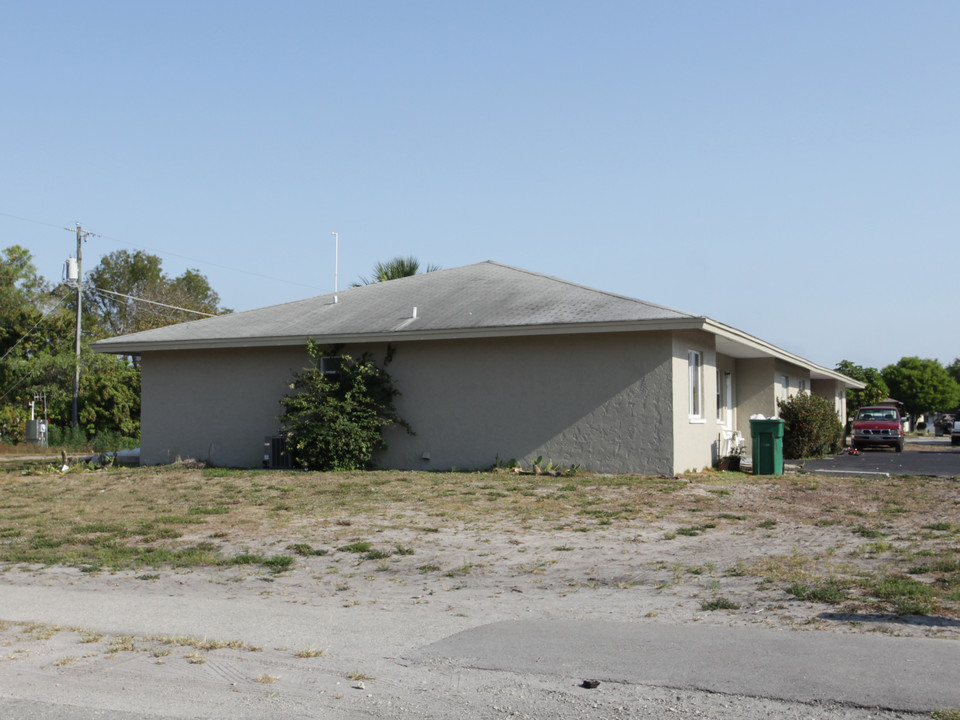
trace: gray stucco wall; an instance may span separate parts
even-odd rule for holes
[[[489,468],[497,459],[525,461],[540,456],[566,466],[576,463],[589,470],[603,472],[673,473],[671,342],[669,333],[609,334],[525,337],[479,340],[397,343],[394,360],[388,369],[402,394],[397,400],[398,411],[417,434],[412,436],[394,428],[387,432],[388,449],[374,458],[381,467],[404,469]],[[278,431],[279,399],[288,392],[291,375],[309,362],[304,348],[260,348],[256,349],[144,353],[141,462],[154,465],[191,457],[224,466],[260,467],[263,438]],[[343,348],[352,355],[369,349],[382,362],[385,345]]]
[[[567,466],[577,464],[593,472],[672,473],[672,401],[669,333],[618,333],[610,334],[550,336],[462,340],[399,344],[390,371],[403,394],[397,401],[398,410],[417,433],[413,438],[396,429],[387,434],[389,449],[377,457],[380,466],[413,469],[487,468],[499,458],[525,461],[539,457]]]
[[[718,450],[719,430],[716,420],[716,356],[714,335],[702,332],[679,332],[674,334],[672,350],[674,406],[678,409],[673,418],[674,434],[674,462],[673,473],[680,473],[690,470],[698,470],[712,466]],[[699,419],[691,419],[689,411],[690,386],[689,379],[689,350],[701,352],[702,409]]]
[[[752,455],[752,443],[750,423],[750,417],[755,414],[761,414],[769,418],[776,412],[775,383],[775,361],[771,358],[760,359],[738,359],[736,363],[737,399],[738,403],[737,414],[737,428],[745,439],[747,456]]]
[[[838,418],[842,423],[846,423],[846,388],[841,382],[833,380],[813,380],[811,386],[812,393],[827,400],[838,414]]]
[[[787,377],[786,394],[787,398],[792,398],[800,392],[802,382],[805,390],[809,395],[812,391],[809,372],[792,364],[781,361],[777,361],[775,365],[775,391],[774,412],[779,416],[776,401],[783,399],[784,390],[782,378]]]
[[[845,390],[843,384],[832,380],[812,380],[809,375],[809,371],[787,363],[770,359],[739,359],[736,364],[737,399],[739,404],[737,412],[737,429],[741,431],[746,440],[746,450],[748,455],[752,455],[752,442],[750,424],[750,415],[759,414],[770,417],[778,414],[777,401],[781,397],[782,377],[786,375],[789,379],[789,396],[793,398],[798,392],[799,380],[805,380],[807,384],[807,392],[826,398],[831,404],[839,407],[842,421],[845,410]]]
[[[260,348],[252,349],[144,353],[142,359],[142,414],[141,463],[146,464],[161,464],[173,462],[178,458],[192,458],[230,467],[261,467],[264,437],[278,432],[279,399],[289,390],[292,372],[305,366],[308,361],[305,348]]]

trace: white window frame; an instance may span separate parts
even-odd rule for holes
[[[690,422],[705,422],[703,415],[703,367],[702,352],[695,350],[688,350],[688,415]]]
[[[732,373],[717,368],[717,423],[728,429],[732,429]]]

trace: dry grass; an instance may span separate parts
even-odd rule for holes
[[[124,653],[147,653],[158,659],[171,655],[171,648],[184,648],[192,650],[185,658],[196,664],[205,662],[205,653],[221,650],[248,652],[260,652],[263,647],[237,640],[217,640],[179,635],[157,635],[143,636],[121,635],[106,635],[92,632],[84,628],[29,622],[5,621],[0,624],[0,647],[6,647],[17,642],[38,642],[49,641],[62,634],[72,635],[77,643],[90,646],[108,656]],[[72,656],[65,656],[56,661],[53,665],[64,666],[78,662],[80,658]],[[16,650],[9,656],[1,659],[13,660],[29,654],[29,650]],[[311,657],[322,656],[322,651],[312,651]],[[91,652],[83,657],[95,657],[98,652]]]
[[[309,649],[299,650],[294,653],[295,657],[302,659],[322,657],[324,655],[324,651],[319,649],[313,648],[307,648]]]
[[[417,545],[376,547],[377,532],[399,529],[415,539],[457,526],[492,535],[503,530],[534,533],[620,531],[627,536],[657,526],[665,543],[728,534],[754,538],[755,552],[727,572],[783,587],[799,598],[834,598],[848,609],[957,616],[960,605],[960,484],[956,479],[831,477],[810,475],[759,478],[727,473],[701,473],[683,477],[593,476],[560,477],[506,473],[317,473],[244,471],[171,467],[110,470],[62,475],[0,474],[0,563],[72,564],[86,569],[140,567],[257,564],[276,573],[326,553],[348,553],[357,562],[393,559],[416,553]],[[838,535],[843,550],[772,551],[766,539],[790,533],[802,539]],[[280,537],[293,554],[268,556],[248,549],[268,547]],[[464,560],[463,566],[448,571],[444,577],[466,577],[483,565]],[[440,571],[436,565],[414,562],[411,572]],[[533,561],[528,572],[537,573],[543,566]],[[306,540],[289,546],[289,538]]]
[[[339,526],[345,539],[376,527],[408,527],[428,532],[448,523],[491,525],[500,522],[537,527],[588,528],[626,522],[650,522],[667,519],[684,527],[701,528],[709,522],[742,522],[747,525],[773,528],[776,523],[876,525],[918,517],[926,523],[960,521],[960,494],[955,481],[924,478],[867,479],[808,476],[762,477],[707,473],[680,478],[609,476],[559,477],[486,473],[296,473],[165,468],[142,468],[57,476],[33,476],[0,472],[0,560],[21,561],[18,552],[42,562],[45,555],[83,562],[85,554],[101,546],[182,549],[204,539],[241,539],[250,541],[306,526]]]
[[[332,523],[342,528],[344,537],[356,535],[358,522],[416,527],[428,532],[445,523],[506,520],[522,524],[594,524],[616,518],[636,519],[655,515],[661,495],[679,491],[686,483],[672,478],[603,477],[561,478],[516,475],[435,473],[280,473],[172,468],[137,468],[62,475],[0,474],[0,561],[52,563],[113,567],[213,564],[221,559],[218,540],[254,540],[301,527]],[[252,562],[266,562],[266,558],[247,558]]]

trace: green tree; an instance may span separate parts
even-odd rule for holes
[[[336,471],[365,469],[371,466],[373,453],[386,447],[382,430],[390,426],[410,427],[395,413],[394,398],[399,395],[387,371],[375,364],[368,352],[357,359],[339,353],[337,349],[325,350],[311,340],[307,350],[315,365],[296,374],[291,388],[297,392],[280,401],[286,412],[280,418],[282,427],[288,435],[288,448],[296,464],[304,468]],[[393,351],[389,347],[384,365],[389,364]]]
[[[359,282],[353,284],[354,287],[387,281],[415,275],[420,271],[420,261],[412,256],[403,257],[398,256],[386,262],[378,262],[374,265],[372,280],[362,276]],[[423,272],[432,272],[441,268],[432,264],[425,267]]]
[[[94,316],[98,325],[98,333],[107,336],[125,334],[150,327],[143,320],[144,315],[152,319],[152,314],[142,312],[141,307],[132,299],[118,297],[102,292],[97,292],[99,288],[136,297],[141,297],[152,300],[163,283],[162,262],[160,258],[141,251],[131,253],[125,250],[106,254],[94,269],[86,274],[85,283],[86,304],[90,315]]]
[[[44,315],[58,304],[58,300],[51,296],[49,286],[37,272],[30,252],[22,247],[15,245],[0,251],[0,349],[0,358],[15,351],[22,355],[37,351],[44,342],[45,336],[43,328],[38,332],[30,332]]]
[[[140,373],[137,365],[123,358],[95,354],[88,348],[88,341],[105,335],[146,329],[198,317],[192,314],[168,310],[97,292],[95,287],[216,314],[219,298],[203,275],[192,269],[173,279],[163,274],[160,259],[147,253],[122,251],[106,255],[85,280],[81,348],[81,382],[78,399],[80,430],[91,436],[109,434],[136,437],[139,433],[140,397]],[[65,426],[72,420],[73,381],[76,364],[75,333],[75,289],[65,285],[53,288],[38,274],[29,251],[16,245],[0,252],[0,435],[5,440],[22,441],[25,421],[29,416],[29,403],[37,393],[45,393],[50,424]]]
[[[88,315],[98,336],[110,336],[142,331],[199,318],[197,314],[137,301],[133,298],[210,314],[219,314],[219,296],[213,291],[206,277],[196,270],[189,269],[176,278],[171,278],[163,272],[161,258],[141,251],[131,252],[120,250],[105,255],[97,266],[86,275],[85,295]],[[119,297],[112,293],[117,293],[130,297]]]
[[[58,394],[48,371],[57,364],[56,359],[73,346],[74,324],[70,319],[69,298],[56,291],[51,292],[49,284],[38,274],[29,251],[15,245],[0,251],[0,276],[0,419],[0,434],[6,440],[18,441],[23,439],[25,422],[29,417],[29,404],[37,393],[46,393],[49,398]]]
[[[197,270],[188,268],[184,273],[168,282],[166,292],[167,304],[173,305],[210,314],[220,314],[228,311],[219,306],[220,300],[219,295],[212,289],[207,278]],[[186,319],[195,319],[199,316],[194,314],[187,314]]]
[[[88,437],[109,434],[115,434],[130,438],[138,438],[140,434],[140,368],[120,357],[89,352],[84,355],[84,364],[79,395],[79,425]]]
[[[916,416],[924,413],[955,408],[960,401],[960,386],[937,360],[914,357],[904,357],[896,364],[885,367],[882,371],[882,375],[890,390],[891,396],[902,403],[907,413]]]
[[[960,385],[960,358],[955,358],[952,363],[945,368],[949,375]]]
[[[880,372],[874,368],[865,368],[844,359],[834,368],[839,372],[851,378],[865,383],[866,387],[862,390],[847,389],[847,416],[853,416],[860,407],[869,406],[882,401],[890,396],[890,391]]]

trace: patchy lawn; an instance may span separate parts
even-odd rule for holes
[[[759,478],[730,473],[704,473],[682,477],[599,476],[587,474],[560,477],[504,472],[468,473],[323,473],[243,471],[175,466],[55,474],[41,464],[31,470],[0,473],[0,562],[7,567],[67,565],[91,572],[144,568],[255,567],[273,576],[306,567],[316,574],[336,572],[345,560],[392,575],[397,583],[428,576],[450,583],[485,572],[536,575],[538,586],[561,593],[584,587],[688,587],[703,611],[747,611],[761,602],[822,603],[850,616],[877,614],[960,619],[960,481],[922,478],[839,478],[810,475]]]

